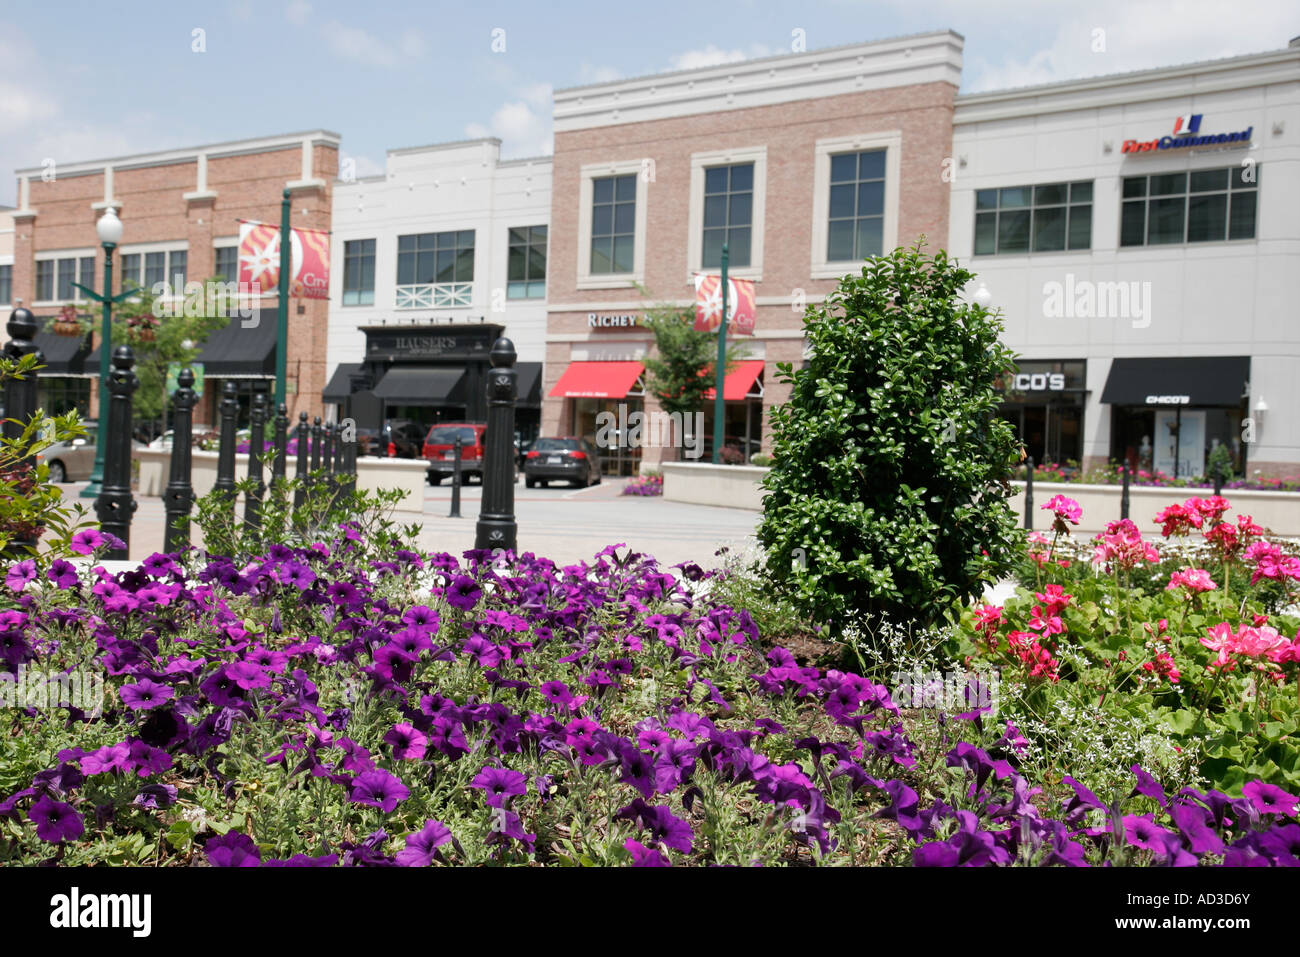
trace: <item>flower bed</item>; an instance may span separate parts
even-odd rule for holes
[[[366,536],[346,522],[333,538],[303,546],[277,545],[240,561],[214,557],[186,569],[177,556],[154,555],[136,570],[112,576],[44,558],[9,574],[3,622],[8,666],[55,671],[95,669],[109,677],[103,705],[7,712],[17,731],[0,736],[0,859],[25,863],[268,866],[479,864],[772,864],[827,861],[935,866],[1006,864],[1295,864],[1296,798],[1270,781],[1244,781],[1238,797],[1157,780],[1137,766],[1121,795],[1100,797],[1086,779],[1031,776],[1033,741],[983,703],[978,679],[964,688],[973,703],[945,716],[919,706],[915,695],[901,708],[886,686],[844,671],[803,667],[784,648],[765,649],[750,614],[709,598],[711,574],[691,565],[662,569],[651,558],[606,548],[592,562],[563,568],[533,555],[495,562],[487,551],[423,556]],[[1084,613],[1068,600],[1057,616],[1039,608],[1041,621]]]
[[[1073,466],[1054,463],[1041,463],[1034,466],[1034,483],[1069,483],[1107,485],[1121,485],[1123,480],[1121,467],[1115,464],[1083,470]],[[1171,488],[1213,488],[1214,481],[1212,476],[1181,477],[1176,478],[1158,470],[1136,469],[1130,476],[1131,486]],[[1227,478],[1222,483],[1221,488],[1229,490],[1284,491],[1300,491],[1300,475],[1275,478],[1256,477]],[[1026,478],[1026,468],[1020,467],[1015,478],[1022,480]]]
[[[622,487],[621,495],[652,496],[663,496],[663,477],[661,472],[649,472],[632,478]]]

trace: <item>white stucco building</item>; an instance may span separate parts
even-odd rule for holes
[[[445,368],[464,343],[475,339],[469,326],[496,324],[514,342],[519,360],[521,405],[530,405],[528,391],[537,392],[545,349],[546,317],[546,265],[551,202],[551,158],[501,160],[498,138],[389,150],[384,174],[335,183],[331,249],[331,284],[328,365],[332,372],[325,399],[341,404],[354,392],[377,392],[387,418],[403,417],[428,422],[461,418],[467,412],[462,397],[466,384],[449,383],[443,394],[422,388],[407,395],[393,377],[385,387],[380,380],[395,363],[411,370],[427,362]],[[403,327],[402,339],[377,347],[377,334],[363,331]],[[366,364],[368,338],[373,339],[370,349],[383,351],[384,365]],[[523,413],[524,424],[537,417]]]
[[[1036,461],[1120,462],[1200,475],[1210,448],[1226,443],[1249,475],[1300,475],[1300,41],[1286,48],[1253,55],[1004,91],[959,96],[955,102],[949,252],[974,271],[1006,318],[1005,341],[1026,359],[1002,412],[1017,423]]]

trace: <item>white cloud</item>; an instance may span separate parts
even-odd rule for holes
[[[549,103],[550,87],[543,84],[537,84],[525,91],[525,99],[505,103],[493,113],[489,124],[471,123],[465,127],[466,135],[471,138],[496,137],[502,140],[502,153],[506,156],[524,156],[549,155],[553,150],[552,117]],[[540,91],[544,85],[545,94]]]
[[[584,62],[579,66],[578,75],[578,85],[590,85],[611,82],[622,78],[622,74],[617,68],[606,66],[598,66]]]
[[[762,44],[752,44],[748,51],[737,49],[724,50],[711,43],[703,48],[685,51],[670,58],[670,70],[687,70],[720,65],[774,55],[780,51],[775,51]]]
[[[1299,28],[1292,3],[1239,1],[1229,29],[1225,29],[1222,3],[1215,0],[1183,0],[1175,14],[1165,5],[1117,0],[1096,0],[1085,13],[1069,13],[1046,45],[1032,52],[1000,53],[997,45],[981,38],[973,29],[967,39],[964,89],[972,91],[1009,88],[1202,61],[1282,48]],[[1009,23],[1030,22],[1042,12],[1040,4],[1014,0],[997,5],[996,18]],[[1013,44],[1022,50],[1029,45],[1023,42]]]
[[[48,124],[58,112],[58,105],[55,101],[37,88],[35,83],[29,86],[12,81],[0,79],[0,135],[8,136],[37,124]]]
[[[312,9],[311,5],[305,0],[293,0],[288,5],[285,12],[285,16],[288,21],[293,24],[299,26],[305,25],[311,15]]]
[[[367,65],[393,69],[400,65],[401,60],[415,59],[424,54],[426,47],[422,35],[416,30],[407,30],[394,43],[374,35],[362,28],[350,26],[331,19],[322,26],[321,31],[327,46],[334,54],[344,59]]]

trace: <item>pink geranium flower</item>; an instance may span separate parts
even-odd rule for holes
[[[1058,521],[1063,522],[1067,521],[1077,526],[1081,518],[1082,510],[1078,502],[1066,496],[1057,494],[1040,508],[1052,511]]]
[[[1194,569],[1176,571],[1171,574],[1166,590],[1175,590],[1181,587],[1193,593],[1206,592],[1218,588],[1207,569]]]

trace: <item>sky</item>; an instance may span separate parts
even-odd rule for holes
[[[1300,33],[1300,5],[1291,0],[1185,0],[1181,2],[1021,0],[702,0],[633,0],[622,5],[584,0],[448,3],[437,0],[165,0],[126,0],[118,5],[69,0],[17,4],[0,3],[0,204],[13,205],[18,197],[14,170],[203,144],[324,128],[342,134],[341,156],[353,159],[358,177],[383,172],[385,150],[492,135],[501,138],[504,159],[551,152],[551,90],[627,77],[790,53],[796,37],[808,50],[949,28],[965,37],[962,93],[1027,85],[1280,49]]]

